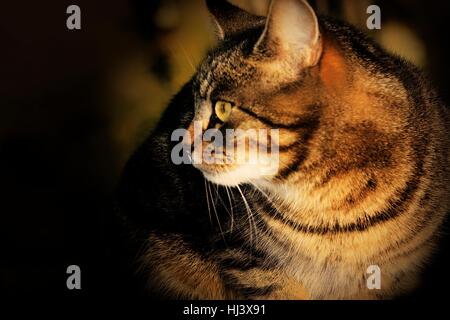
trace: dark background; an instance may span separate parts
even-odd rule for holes
[[[112,203],[113,193],[126,160],[155,124],[168,100],[190,76],[208,47],[214,43],[208,24],[205,8],[201,0],[144,1],[140,0],[100,1],[77,0],[73,1],[10,1],[1,4],[0,35],[0,85],[0,293],[15,296],[25,294],[102,296],[107,295],[127,296],[139,293],[128,272],[129,257],[117,256],[117,249],[123,239],[114,219]],[[427,72],[446,103],[450,106],[450,94],[447,83],[450,72],[448,36],[450,1],[393,0],[377,1],[337,1],[318,0],[310,2],[321,11],[352,22],[364,30],[367,4],[379,4],[382,11],[382,30],[369,32],[374,38],[412,60]],[[411,298],[443,298],[439,290],[450,285],[447,275],[450,265],[447,261],[450,243],[446,234],[432,268],[427,271],[425,287]],[[82,290],[73,293],[66,289],[66,267],[71,264],[80,265],[82,272]],[[80,5],[82,30],[66,29],[66,8],[72,4]],[[264,1],[236,1],[255,12],[264,11]],[[444,229],[445,234],[449,233],[448,222]]]

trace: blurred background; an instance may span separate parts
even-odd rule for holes
[[[92,295],[99,293],[124,293],[128,289],[126,280],[121,280],[112,255],[117,236],[112,217],[111,198],[122,169],[131,153],[149,134],[170,99],[192,75],[208,49],[214,45],[215,38],[203,0],[124,0],[110,1],[64,0],[28,2],[17,0],[2,3],[0,25],[1,45],[0,129],[0,290],[10,295],[35,292]],[[398,0],[310,0],[313,7],[320,13],[338,17],[359,27],[388,49],[405,57],[425,70],[449,106],[450,95],[447,84],[450,69],[448,44],[450,1]],[[71,264],[80,265],[82,272],[82,291],[73,293],[66,290],[66,267]],[[372,3],[381,7],[382,29],[370,31],[366,29],[367,8]],[[67,30],[66,25],[66,7],[76,3],[81,9],[81,30]],[[233,0],[232,2],[252,12],[265,15],[269,0]],[[444,262],[447,251],[440,258],[439,273],[449,266]],[[448,249],[448,239],[442,245]]]

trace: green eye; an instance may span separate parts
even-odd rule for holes
[[[216,116],[223,122],[225,122],[229,119],[231,112],[232,108],[232,104],[228,102],[218,100],[215,104],[215,108],[214,108]]]

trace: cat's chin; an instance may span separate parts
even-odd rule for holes
[[[230,177],[230,173],[224,174],[214,174],[203,172],[204,177],[209,181],[216,184],[221,185],[233,187],[247,182],[249,182],[242,179],[236,179],[235,177],[231,176]]]
[[[200,169],[207,180],[213,183],[220,185],[234,187],[243,184],[249,183],[253,183],[260,180],[264,180],[268,178],[267,176],[261,175],[261,173],[252,166],[241,166],[231,170],[222,172],[214,172],[214,173]]]

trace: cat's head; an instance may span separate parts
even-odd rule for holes
[[[220,42],[217,48],[210,52],[199,68],[193,82],[193,93],[195,101],[195,117],[188,131],[199,140],[203,137],[198,130],[194,133],[195,123],[202,133],[208,129],[222,133],[223,139],[222,147],[209,154],[215,161],[194,161],[194,166],[200,170],[208,180],[221,185],[237,185],[242,183],[280,179],[298,166],[306,151],[305,145],[311,130],[317,127],[320,99],[318,70],[314,67],[319,63],[322,51],[322,41],[317,17],[307,2],[302,0],[273,0],[270,6],[267,18],[253,15],[224,1],[212,1],[207,1],[209,10],[217,26]],[[214,139],[204,140],[196,145],[203,147],[196,159],[203,156]],[[227,152],[227,137],[235,142],[234,153]],[[235,130],[233,135],[228,135],[227,130]],[[260,154],[266,146],[267,153]]]

